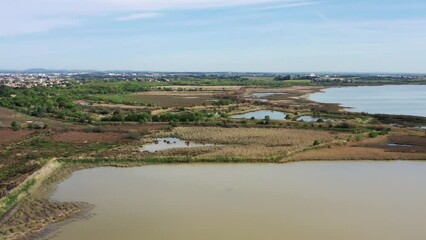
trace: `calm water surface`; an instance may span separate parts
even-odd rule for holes
[[[52,198],[61,201],[84,201],[94,204],[93,217],[65,225],[54,239],[64,240],[87,239],[109,239],[184,240],[192,239],[203,240],[258,240],[262,239],[273,240],[293,239],[302,240],[358,240],[362,239],[387,240],[426,240],[426,187],[426,163],[417,162],[310,162],[303,163],[276,165],[173,165],[151,166],[130,169],[102,168],[78,171],[71,178],[60,184]]]
[[[266,115],[267,116],[268,116],[273,120],[285,120],[286,114],[282,112],[277,111],[265,110],[261,110],[259,111],[250,112],[246,113],[237,115],[233,115],[229,117],[234,118],[245,118],[249,119],[253,117],[256,119],[264,119]]]
[[[203,146],[211,146],[211,144],[201,144],[180,140],[182,139],[176,138],[157,138],[156,141],[158,142],[147,144],[139,148],[139,151],[143,152],[145,151],[149,152],[153,152],[170,149],[183,148],[187,148]]]
[[[301,117],[297,118],[297,121],[312,122],[316,122],[320,119],[322,119],[324,122],[331,121],[331,119],[321,118],[310,116],[299,116]]]
[[[346,87],[340,88],[334,88],[326,89],[325,92],[316,93],[311,95],[310,99],[314,101],[326,103],[339,103],[345,107],[351,108],[350,111],[361,112],[391,114],[400,114],[407,115],[426,116],[426,85],[388,85],[386,86]]]
[[[264,98],[273,96],[278,95],[284,95],[288,93],[278,92],[260,92],[258,93],[253,93],[249,95],[250,97],[255,98]]]

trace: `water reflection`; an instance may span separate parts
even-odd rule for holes
[[[309,240],[325,240],[336,239],[353,240],[368,239],[381,240],[426,239],[426,224],[424,220],[426,216],[426,190],[421,183],[426,182],[426,164],[422,162],[306,162],[302,163],[276,165],[272,164],[208,165],[166,165],[124,169],[112,168],[98,168],[75,172],[72,177],[59,185],[52,198],[59,201],[82,201],[94,204],[93,217],[65,225],[53,239],[61,240],[92,239],[112,240],[119,239],[137,240],[141,239],[156,240],[172,239],[177,240],[186,240],[190,239],[205,240],[229,239],[236,240],[281,240],[286,239]]]
[[[138,149],[142,152],[155,152],[168,149],[183,148],[197,147],[204,146],[211,146],[211,144],[205,144],[195,143],[188,141],[184,141],[178,138],[158,138],[152,143],[150,144],[146,144]]]
[[[275,120],[285,120],[287,114],[283,113],[283,112],[268,110],[262,110],[258,111],[250,112],[247,113],[236,115],[231,116],[231,118],[244,118],[251,119],[249,118],[260,119],[265,119],[266,116],[269,116],[270,119]]]

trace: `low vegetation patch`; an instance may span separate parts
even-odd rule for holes
[[[187,140],[197,142],[203,142],[219,144],[249,145],[253,144],[267,146],[302,146],[311,145],[313,141],[318,139],[322,142],[329,142],[335,139],[344,138],[347,134],[327,132],[328,131],[320,131],[296,129],[272,128],[274,129],[262,128],[232,128],[210,127],[178,127],[172,131],[172,135]]]

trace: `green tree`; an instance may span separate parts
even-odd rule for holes
[[[266,115],[264,118],[265,125],[266,124],[270,124],[271,123],[271,119],[269,115]]]

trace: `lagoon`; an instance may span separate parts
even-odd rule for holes
[[[369,86],[353,87],[331,88],[327,89],[323,92],[316,93],[311,95],[310,99],[317,102],[328,103],[338,103],[345,107],[349,108],[349,111],[356,112],[365,112],[374,114],[378,113],[383,114],[394,114],[422,116],[426,116],[426,85],[387,85],[383,86]]]
[[[53,240],[96,239],[110,240],[114,239],[181,240],[193,239],[206,240],[228,239],[239,240],[257,240],[261,239],[276,240],[289,239],[308,240],[315,239],[319,240],[342,239],[349,240],[370,239],[381,240],[426,239],[426,206],[426,188],[422,187],[426,180],[426,164],[422,162],[307,162],[288,164],[226,164],[162,165],[123,169],[119,168],[100,168],[77,171],[70,178],[59,185],[51,199],[59,201],[85,201],[95,205],[88,219],[75,221],[63,226]]]

